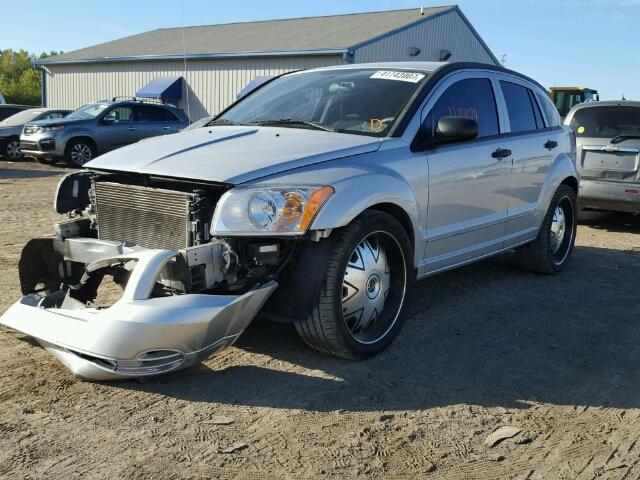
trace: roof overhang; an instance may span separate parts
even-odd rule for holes
[[[161,61],[173,61],[186,59],[189,60],[208,59],[225,58],[242,58],[296,56],[333,55],[342,55],[350,52],[350,48],[337,48],[335,49],[291,50],[275,51],[228,52],[221,52],[197,54],[189,54],[185,55],[181,54],[157,55],[129,56],[107,57],[66,60],[54,61],[38,60],[34,62],[34,66],[43,66],[65,64],[109,63],[122,62]]]

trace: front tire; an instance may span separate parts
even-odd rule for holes
[[[397,220],[386,212],[366,211],[345,227],[335,231],[329,241],[334,241],[324,274],[321,290],[314,308],[304,321],[294,324],[302,339],[312,348],[344,358],[357,360],[369,357],[382,351],[393,341],[405,320],[415,278],[412,247],[405,230]]]
[[[71,140],[66,147],[65,152],[65,159],[68,164],[73,167],[81,167],[96,156],[96,151],[94,145],[90,141],[83,139]]]
[[[570,186],[562,184],[555,192],[536,239],[532,242],[516,249],[516,257],[519,264],[523,268],[537,273],[554,274],[562,270],[570,258],[574,247],[577,224],[577,207],[576,194]]]
[[[4,158],[11,161],[16,161],[22,159],[23,155],[20,149],[20,142],[18,137],[13,137],[6,140],[2,146],[2,151],[1,153]]]

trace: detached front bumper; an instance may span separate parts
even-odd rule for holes
[[[66,260],[69,256],[84,257],[91,260],[88,266],[122,260],[136,262],[121,298],[107,308],[102,309],[85,307],[76,301],[64,301],[53,306],[50,298],[61,293],[53,292],[47,295],[33,293],[24,296],[0,317],[0,324],[33,337],[77,376],[89,380],[101,380],[148,377],[187,367],[199,362],[220,349],[233,343],[244,331],[277,286],[273,281],[259,286],[241,295],[186,294],[157,297],[151,297],[156,280],[167,263],[180,254],[176,251],[128,248],[125,244],[79,238],[57,242],[56,252],[64,251]]]

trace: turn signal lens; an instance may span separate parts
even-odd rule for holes
[[[308,230],[320,209],[328,199],[334,192],[333,186],[324,186],[312,193],[312,194],[307,202],[299,227],[300,230],[304,231]]]

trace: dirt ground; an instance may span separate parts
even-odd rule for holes
[[[76,381],[53,357],[20,334],[0,329],[0,478],[154,478],[158,479],[243,478],[392,478],[639,479],[640,470],[640,217],[592,214],[581,221],[573,260],[563,274],[553,277],[534,275],[516,269],[510,253],[420,282],[407,324],[392,347],[374,359],[359,364],[332,358],[306,348],[289,325],[254,323],[234,346],[196,367],[142,384],[131,382],[94,384]],[[50,205],[55,186],[64,169],[33,164],[0,162],[0,313],[19,297],[16,265],[21,248],[29,238],[51,234],[56,215]],[[482,442],[500,426],[518,426],[523,432],[490,448]],[[230,424],[218,425],[219,416],[229,417]],[[222,452],[233,445],[239,448],[231,453]]]

